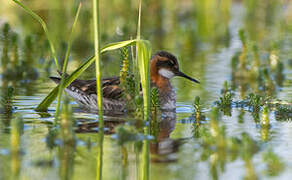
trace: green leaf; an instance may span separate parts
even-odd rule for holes
[[[144,120],[148,120],[150,113],[150,107],[151,109],[150,100],[150,72],[149,63],[151,56],[152,50],[150,42],[145,40],[140,40],[138,41],[137,42],[137,51],[138,63],[139,71],[141,79],[141,83],[142,87],[144,104]]]
[[[101,53],[105,53],[105,52],[114,50],[127,46],[132,45],[138,40],[134,39],[132,40],[128,40],[119,42],[111,43],[110,43],[101,49]]]

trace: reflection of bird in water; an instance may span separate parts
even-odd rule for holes
[[[151,58],[150,65],[151,87],[157,87],[159,93],[160,105],[161,109],[175,110],[176,106],[176,96],[175,92],[170,83],[170,79],[175,76],[180,76],[188,79],[194,82],[199,83],[198,81],[186,75],[179,70],[179,67],[176,56],[164,51],[160,51]],[[96,80],[78,80],[78,79],[73,82],[66,88],[66,92],[75,99],[77,103],[86,108],[95,111],[97,110],[96,84]],[[120,81],[118,77],[113,77],[109,78],[102,79],[103,103],[104,110],[111,111],[124,111],[126,107],[126,102],[123,98],[123,90],[120,86]],[[60,78],[56,77],[51,77],[51,79],[58,83],[60,82]]]
[[[150,151],[152,155],[152,159],[151,157],[152,162],[173,162],[177,160],[176,154],[175,153],[179,151],[179,146],[187,139],[185,138],[174,139],[170,138],[170,136],[171,132],[175,129],[176,121],[176,112],[163,112],[162,110],[162,118],[160,122],[153,122],[155,123],[159,123],[159,125],[156,130],[157,131],[156,135],[155,140],[151,141],[150,144]]]
[[[174,139],[170,138],[170,135],[175,128],[176,124],[176,111],[161,111],[161,117],[156,120],[152,120],[150,128],[151,134],[155,139],[150,141],[150,146],[151,158],[152,162],[158,162],[156,163],[165,162],[163,163],[169,162],[173,162],[177,160],[176,154],[179,150],[179,146],[183,144],[183,143],[190,138],[182,138]],[[115,139],[118,141],[125,141],[119,143],[124,143],[132,141],[141,141],[141,133],[140,135],[130,131],[125,134],[120,134],[116,131],[118,126],[125,124],[125,119],[116,117],[106,117],[106,120],[104,122],[105,130],[105,134],[118,134]],[[79,122],[75,131],[78,133],[83,133],[98,132],[98,122],[96,121],[92,122],[88,122],[86,119],[82,120],[79,119]],[[136,129],[137,122],[132,122],[134,126],[133,128]],[[120,136],[129,136],[124,139],[117,138]],[[137,138],[133,137],[137,135]]]

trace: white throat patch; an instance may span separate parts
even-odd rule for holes
[[[159,70],[159,74],[164,77],[169,79],[173,77],[174,75],[175,74],[171,71],[164,68],[163,68]]]

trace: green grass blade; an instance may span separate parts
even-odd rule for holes
[[[119,42],[111,43],[110,43],[101,49],[101,53],[105,53],[105,52],[114,50],[124,47],[132,45],[134,45],[134,43],[138,40],[134,39],[132,40],[128,40]]]
[[[136,43],[136,56],[134,60],[133,58],[133,70],[135,81],[138,82],[140,79],[139,75],[138,58],[137,56],[138,52],[138,48],[137,50],[138,45]],[[138,16],[137,31],[137,35],[136,39],[139,40],[141,39],[141,16],[142,4],[142,0],[140,0],[139,3],[138,12]],[[139,95],[140,91],[140,87],[139,83],[136,83],[135,84],[135,89],[137,90],[135,90],[137,94],[135,95]]]
[[[137,41],[137,53],[139,69],[140,76],[142,89],[143,93],[144,113],[144,120],[149,122],[150,118],[150,110],[151,106],[150,97],[150,67],[149,63],[151,56],[151,51],[152,51],[150,42],[149,41],[139,40],[141,41]],[[149,179],[150,167],[149,144],[149,140],[145,139],[143,142],[142,157],[141,161],[139,175],[140,173],[139,179],[143,180],[147,180]],[[144,135],[149,135],[150,133],[150,128],[147,124],[144,128]]]
[[[100,17],[99,0],[93,0],[93,18],[94,24],[93,22],[94,28],[94,39],[95,55],[96,75],[96,81],[97,101],[99,120],[99,129],[98,142],[97,163],[97,171],[96,178],[97,180],[101,180],[102,179],[103,161],[103,147],[104,131],[103,110],[103,104],[102,83],[101,72],[100,63],[100,59],[101,61],[100,54]]]
[[[64,87],[66,87],[70,84],[82,74],[95,60],[94,55],[87,60],[80,66],[70,75],[65,79],[64,83]],[[47,109],[56,98],[57,97],[58,89],[59,86],[56,86],[43,101],[39,104],[35,110],[40,112],[47,111]],[[134,40],[130,40],[113,43],[111,43],[107,45],[103,48],[101,49],[101,53],[105,53],[105,52],[114,50],[131,45],[134,45],[136,42],[135,38]]]
[[[72,44],[73,37],[74,31],[75,28],[77,23],[81,8],[82,4],[80,3],[77,10],[73,24],[71,29],[71,33],[70,33],[67,45],[67,48],[63,65],[62,69],[62,73],[61,80],[58,92],[57,99],[57,104],[55,116],[55,120],[57,120],[57,118],[59,115],[61,100],[63,89],[65,88],[64,86],[65,74],[67,70],[69,56]]]
[[[147,120],[148,120],[150,112],[150,76],[149,63],[151,56],[152,51],[150,42],[149,41],[141,40],[139,41],[137,41],[137,53],[139,70],[141,82],[142,89],[143,93],[144,107],[144,119]]]
[[[56,99],[59,87],[59,85],[55,87],[45,98],[35,109],[35,110],[39,112],[43,112],[47,111],[48,108],[55,99]]]
[[[20,6],[29,14],[36,20],[40,23],[45,33],[45,35],[46,35],[49,42],[50,47],[52,54],[53,57],[55,61],[55,63],[57,67],[57,69],[61,70],[60,69],[60,68],[56,54],[55,48],[53,44],[52,40],[49,34],[49,31],[48,31],[46,23],[42,20],[42,18],[35,13],[30,9],[17,0],[13,0],[14,2]]]
[[[141,38],[141,16],[142,4],[142,0],[140,0],[139,3],[138,17],[137,32],[137,39],[140,40]]]

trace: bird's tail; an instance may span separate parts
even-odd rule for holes
[[[61,78],[57,77],[50,77],[51,81],[52,80],[57,84],[59,84],[61,80]],[[58,71],[59,75],[62,76],[62,72],[60,71]],[[69,76],[66,72],[65,77],[65,79],[68,75]]]
[[[52,80],[57,84],[59,84],[61,80],[61,78],[57,77],[50,77],[51,81]]]

